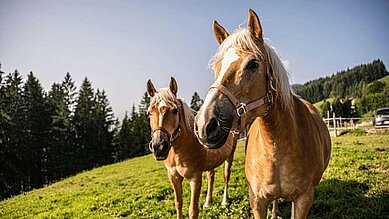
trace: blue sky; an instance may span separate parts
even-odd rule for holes
[[[2,70],[8,73],[17,69],[25,76],[31,70],[39,79],[47,92],[52,83],[61,81],[68,71],[79,85],[85,76],[89,78],[94,88],[100,88],[106,91],[116,116],[123,117],[125,110],[130,111],[133,104],[138,104],[145,90],[146,81],[150,78],[157,87],[166,87],[170,76],[175,76],[179,86],[179,94],[189,102],[192,95],[196,90],[203,99],[214,78],[207,64],[218,47],[212,31],[212,21],[216,19],[221,24],[230,32],[246,21],[248,8],[254,9],[260,17],[264,34],[278,50],[283,59],[288,61],[291,72],[291,83],[301,83],[323,76],[330,75],[338,71],[379,58],[389,65],[389,1],[261,1],[83,1],[36,1],[0,0],[0,59]]]

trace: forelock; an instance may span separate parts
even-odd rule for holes
[[[176,97],[169,89],[165,88],[160,88],[151,99],[150,102],[149,110],[150,110],[154,107],[158,108],[158,109],[164,106],[169,107],[176,107],[177,105],[176,101]]]
[[[233,48],[237,51],[244,53],[249,53],[253,54],[256,58],[260,59],[264,59],[265,57],[264,53],[262,52],[258,46],[256,41],[253,39],[248,30],[244,28],[240,28],[240,29],[235,30],[235,32],[224,40],[217,50],[216,54],[213,56],[209,63],[209,66],[211,69],[214,64],[222,59],[227,51],[231,48]]]

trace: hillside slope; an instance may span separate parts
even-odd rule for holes
[[[294,86],[294,92],[308,101],[314,103],[319,101],[324,100],[331,96],[335,97],[344,98],[349,96],[358,97],[362,96],[362,91],[364,86],[376,80],[384,77],[389,74],[382,60],[377,59],[370,63],[356,66],[351,69],[344,70],[336,73],[331,76],[323,77],[313,80],[309,81],[302,85],[298,86]]]
[[[382,78],[378,79],[378,81],[380,81],[386,84],[387,85],[389,85],[389,75],[386,76]]]
[[[34,190],[0,202],[0,218],[117,218],[121,217],[134,218],[175,218],[175,211],[173,200],[173,192],[167,178],[165,169],[162,163],[156,161],[149,155],[88,171],[66,179],[41,189]],[[378,136],[349,136],[333,139],[332,159],[322,181],[316,191],[314,204],[310,212],[310,218],[339,218],[341,214],[346,218],[382,218],[389,215],[389,179],[388,175],[389,167],[389,135],[382,135]],[[247,218],[250,212],[247,189],[244,174],[244,144],[240,142],[237,149],[230,185],[230,192],[231,204],[227,207],[221,207],[223,181],[221,167],[217,169],[215,184],[214,205],[208,209],[201,208],[200,218]],[[184,211],[187,216],[189,201],[189,185],[185,180],[184,187]],[[289,202],[281,201],[280,206],[284,218],[290,217]],[[200,204],[204,203],[206,188],[204,179],[201,195]]]
[[[329,102],[327,103],[332,103],[334,100],[335,99],[331,97],[324,100],[325,101],[321,100],[323,101],[319,101],[315,103],[313,103],[313,104],[318,111],[322,114],[321,109],[322,106],[324,101]],[[374,83],[375,81],[379,81],[385,84],[386,87],[389,87],[389,75],[388,75],[384,77],[376,80],[368,84],[367,83],[367,87]],[[369,115],[368,114],[369,120],[371,115],[370,114]],[[358,100],[361,98],[355,98]],[[383,105],[382,107],[384,107]]]

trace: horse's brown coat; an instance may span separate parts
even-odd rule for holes
[[[171,144],[171,148],[167,157],[163,162],[168,171],[168,177],[174,189],[175,195],[175,204],[177,211],[177,218],[182,218],[182,181],[184,177],[189,180],[191,188],[191,200],[189,210],[189,214],[190,218],[197,218],[199,211],[198,204],[202,178],[202,173],[208,170],[208,192],[205,206],[208,206],[212,200],[212,195],[214,175],[214,169],[225,161],[225,188],[223,200],[223,204],[227,204],[228,194],[227,192],[234,151],[236,146],[236,141],[231,134],[225,146],[217,150],[213,150],[205,149],[198,141],[193,132],[192,127],[187,127],[185,118],[193,121],[193,115],[189,118],[186,117],[184,110],[189,110],[189,108],[184,106],[184,102],[176,97],[176,91],[173,95],[167,95],[176,98],[171,100],[170,103],[158,108],[158,105],[150,106],[149,111],[151,112],[150,119],[151,130],[154,130],[161,127],[169,131],[171,135],[180,125],[181,129],[180,133],[176,139]],[[160,94],[154,90],[151,81],[148,84],[148,93],[152,95],[152,98]],[[169,90],[160,88],[159,93],[170,92],[172,87],[177,89],[177,86],[170,86]],[[178,108],[179,115],[177,119],[171,112],[174,108]],[[173,77],[170,83],[175,82]],[[179,122],[175,122],[178,118]],[[155,101],[151,100],[152,104]]]
[[[294,207],[295,218],[305,218],[310,207],[313,196],[314,187],[318,184],[328,164],[330,156],[330,140],[326,126],[322,121],[318,113],[311,104],[294,96],[292,112],[287,111],[281,107],[277,101],[267,116],[257,118],[251,126],[246,143],[246,175],[252,195],[252,206],[258,208],[263,208],[269,201],[280,198],[285,198],[301,204]],[[264,217],[264,210],[259,210],[262,214],[255,214],[260,218]],[[295,115],[291,114],[295,111]]]
[[[290,89],[287,72],[276,53],[264,40],[262,34],[262,28],[258,17],[254,11],[249,9],[248,30],[239,30],[230,36],[218,23],[214,21],[214,33],[217,40],[221,45],[214,61],[213,70],[216,78],[220,75],[221,61],[224,57],[224,53],[227,49],[232,47],[236,48],[239,58],[230,65],[220,81],[222,85],[240,101],[247,104],[271,92],[274,102],[263,105],[245,114],[245,121],[255,120],[250,129],[246,142],[246,177],[249,189],[251,207],[256,218],[266,218],[268,203],[279,198],[285,198],[293,201],[292,218],[306,218],[313,201],[314,188],[319,182],[329,162],[331,147],[329,132],[316,109],[309,103],[294,95]],[[224,97],[220,91],[214,103],[204,104],[199,113],[197,118],[211,118],[215,108],[219,107],[223,111],[217,101]],[[206,135],[205,126],[207,119],[201,119],[196,124],[200,134]],[[258,67],[249,68],[247,62],[254,60],[258,63]],[[239,124],[239,119],[235,119],[230,130],[236,130]],[[207,139],[204,135],[201,139]]]

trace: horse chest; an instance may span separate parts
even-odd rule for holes
[[[177,174],[187,179],[191,179],[198,171],[194,170],[192,165],[189,163],[185,162],[181,159],[175,156],[167,163],[165,163],[165,165],[167,169],[170,174],[177,175]]]
[[[252,187],[253,192],[259,197],[272,199],[281,197],[286,198],[293,198],[296,194],[300,193],[301,188],[305,186],[306,182],[303,179],[301,168],[294,164],[289,162],[290,158],[287,156],[283,157],[275,156],[271,156],[268,154],[259,153],[256,157],[249,157],[246,160],[246,176]]]

